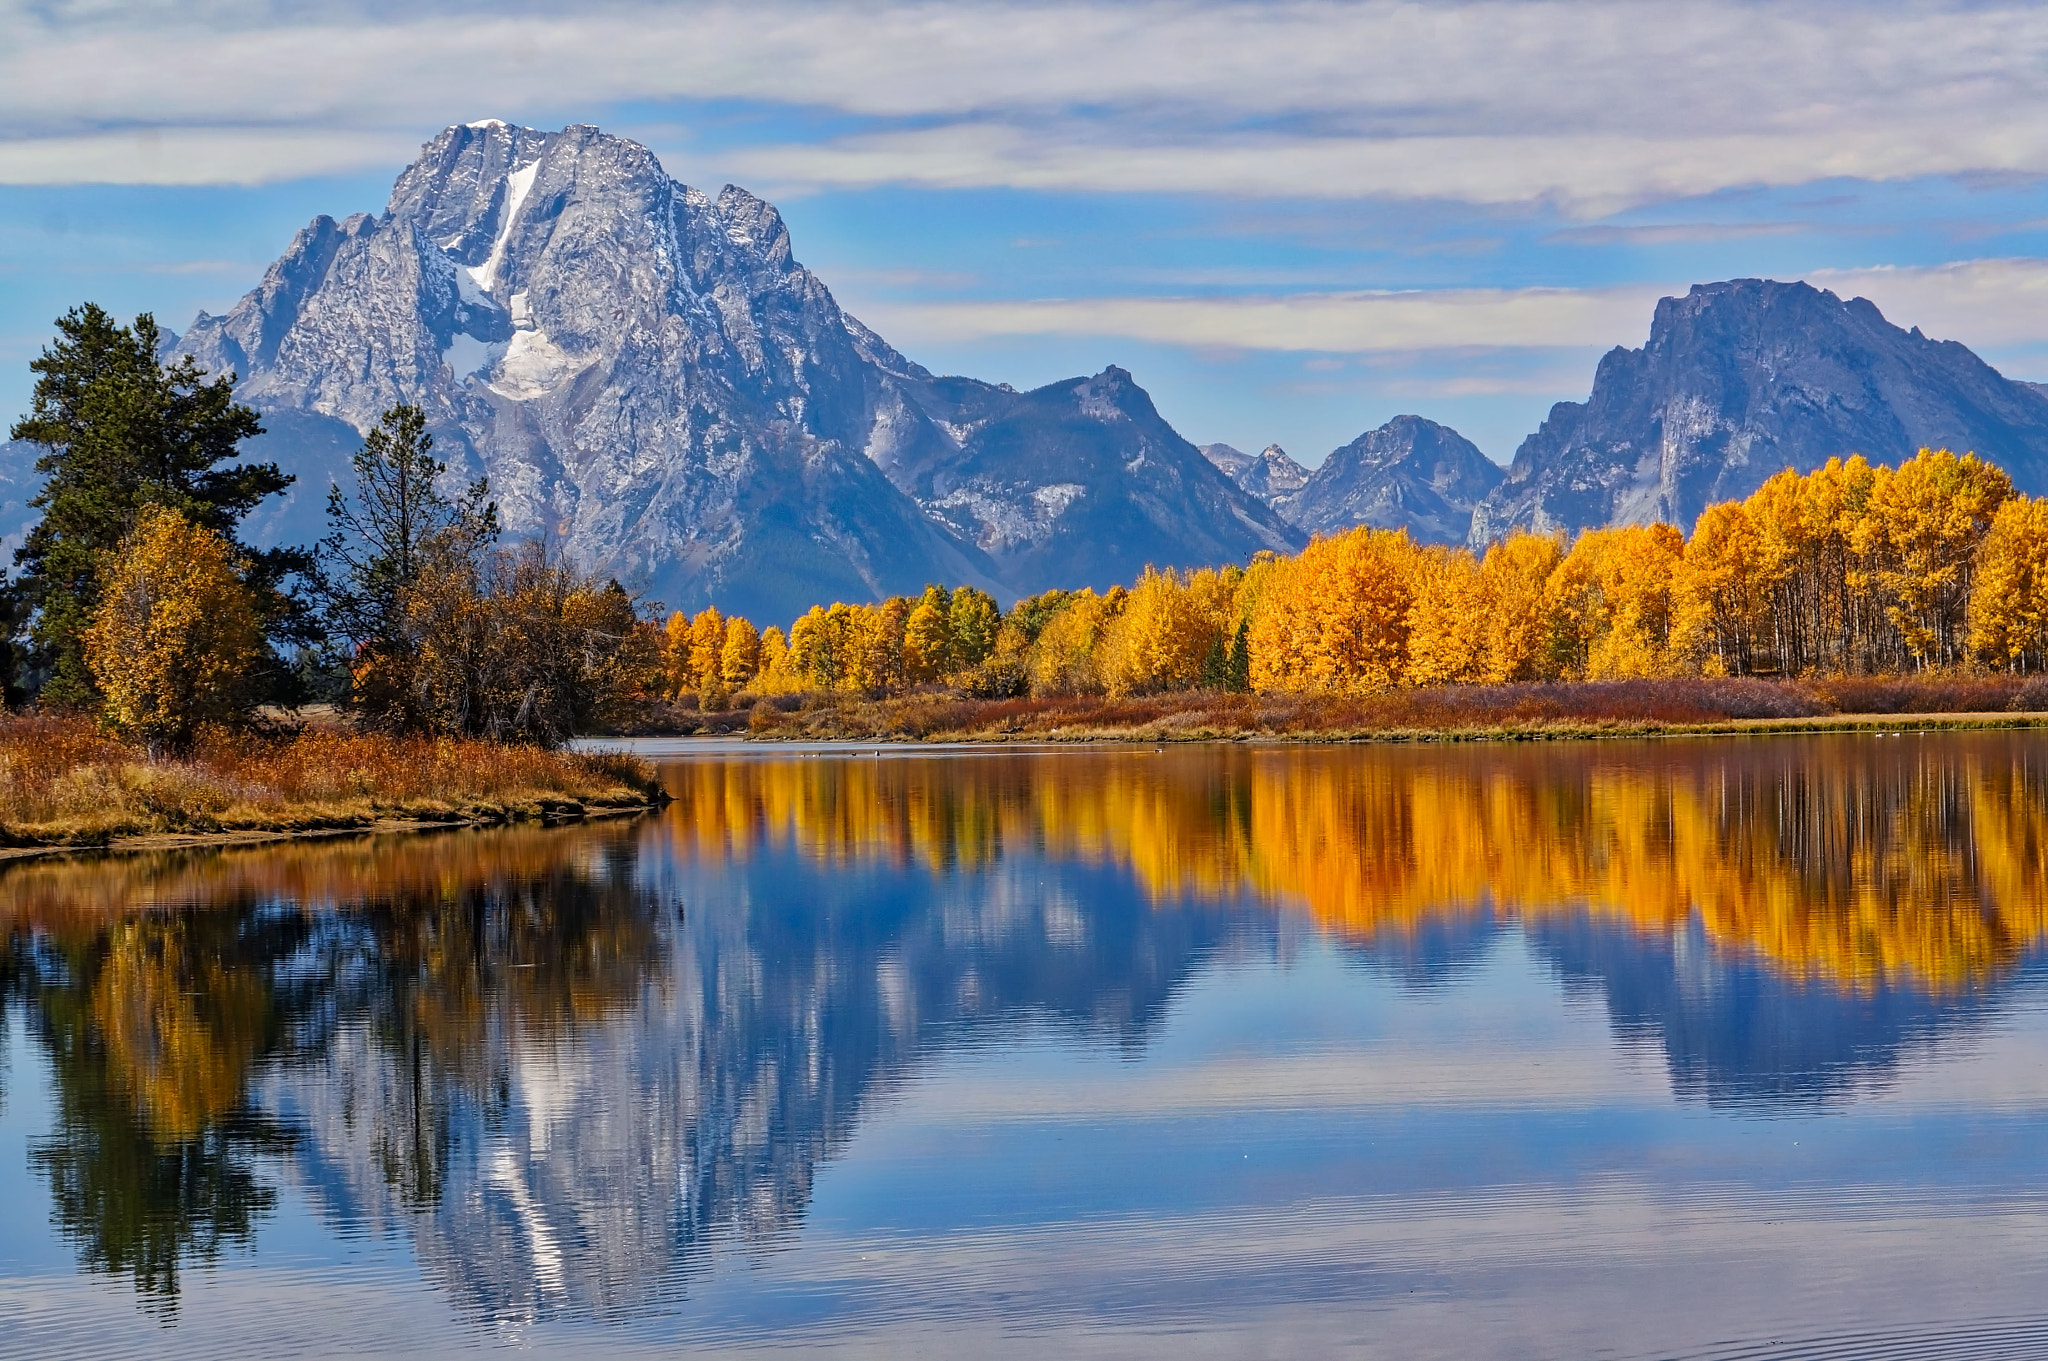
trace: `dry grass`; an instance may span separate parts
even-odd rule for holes
[[[0,845],[100,844],[122,837],[155,833],[344,828],[394,818],[427,821],[494,821],[576,814],[595,808],[645,806],[657,788],[650,766],[631,756],[570,754],[466,740],[385,737],[315,729],[292,737],[210,732],[182,759],[156,761],[76,717],[0,716]]]
[[[1623,681],[1456,686],[1396,690],[1364,697],[1232,695],[1202,692],[1110,699],[1095,697],[974,700],[936,689],[873,700],[837,695],[782,697],[752,705],[747,727],[752,736],[771,739],[915,740],[1015,740],[1158,739],[1261,736],[1313,739],[1399,735],[1546,736],[1681,729],[1732,722],[1794,722],[1866,714],[1974,714],[2048,710],[2048,682],[2010,677],[1939,676],[1802,680],[1680,678]]]

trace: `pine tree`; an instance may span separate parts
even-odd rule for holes
[[[267,631],[283,641],[310,642],[315,632],[305,605],[285,589],[290,577],[310,571],[310,557],[299,549],[254,551],[235,542],[235,529],[250,510],[294,481],[271,463],[228,464],[241,442],[263,432],[256,412],[233,401],[233,372],[212,379],[188,356],[172,367],[159,363],[162,334],[149,313],[122,327],[103,309],[88,302],[56,321],[58,337],[30,366],[36,377],[30,413],[11,428],[10,437],[44,447],[35,469],[47,479],[30,505],[44,513],[17,552],[17,600],[34,614],[28,628],[44,700],[61,704],[94,704],[100,695],[83,657],[83,635],[99,604],[98,555],[117,547],[146,505],[161,505],[228,542],[249,565],[245,578]]]
[[[434,563],[474,572],[500,532],[497,513],[485,479],[474,480],[458,500],[451,501],[437,489],[446,466],[432,456],[433,441],[420,408],[402,404],[387,411],[352,459],[357,491],[352,499],[338,485],[330,489],[327,514],[332,533],[318,545],[324,611],[331,634],[353,646],[351,701],[379,723],[403,729],[426,727],[430,719],[411,704],[410,672],[421,645],[407,601]]]

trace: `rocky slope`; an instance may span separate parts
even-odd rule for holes
[[[1260,549],[1288,550],[1303,541],[1273,510],[1243,492],[1164,420],[1128,372],[1113,366],[1092,377],[1070,379],[1022,394],[946,379],[907,388],[950,438],[889,460],[891,475],[926,511],[986,553],[1004,579],[1026,590],[1051,585],[1105,587],[1130,580],[1146,566],[1196,566],[1241,561]]]
[[[1462,543],[1468,536],[1475,507],[1502,481],[1504,471],[1454,430],[1417,416],[1401,415],[1332,452],[1295,494],[1276,501],[1276,506],[1293,524],[1310,533],[1336,533],[1361,524],[1382,528],[1407,528],[1419,542]]]
[[[1300,490],[1310,477],[1309,471],[1290,457],[1276,442],[1267,446],[1257,455],[1247,454],[1227,444],[1210,444],[1198,446],[1201,453],[1226,474],[1242,491],[1270,505]]]
[[[2030,385],[2007,380],[1958,342],[1933,340],[1890,324],[1868,299],[1845,300],[1809,285],[1749,279],[1695,286],[1686,297],[1661,300],[1644,349],[1614,349],[1602,359],[1587,403],[1559,403],[1517,452],[1507,476],[1472,517],[1471,540],[1482,543],[1514,526],[1578,528],[1609,523],[1664,520],[1686,527],[1713,501],[1746,495],[1784,466],[1808,471],[1832,456],[1862,453],[1873,461],[1894,462],[1927,445],[1972,451],[2005,467],[2024,491],[2048,491],[2048,398]]]
[[[820,598],[868,598],[938,579],[995,583],[986,558],[922,514],[883,477],[867,447],[907,405],[876,351],[914,370],[839,310],[825,286],[792,258],[788,235],[775,208],[732,186],[713,196],[670,180],[646,148],[581,125],[550,134],[488,121],[445,130],[399,178],[383,217],[317,218],[227,316],[200,316],[176,348],[244,375],[243,396],[268,414],[274,453],[303,478],[295,505],[272,513],[282,534],[319,506],[336,451],[401,400],[423,405],[454,472],[488,474],[510,530],[556,535],[571,554],[683,609],[708,603],[780,619]]]

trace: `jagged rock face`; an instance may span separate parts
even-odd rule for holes
[[[1661,299],[1644,349],[1614,349],[1602,359],[1587,403],[1560,403],[1519,449],[1506,479],[1473,516],[1471,539],[1480,544],[1515,526],[1549,529],[1664,520],[1688,529],[1706,504],[1746,495],[1785,466],[1807,472],[1832,457],[1860,453],[1876,462],[1894,462],[1927,445],[1974,452],[2005,467],[2024,491],[2048,490],[2048,396],[1998,374],[1960,343],[1935,341],[1891,325],[1868,299],[1843,300],[1810,286],[1750,279],[1695,286],[1686,297]]]
[[[1269,505],[1300,490],[1310,476],[1309,471],[1290,457],[1276,442],[1267,446],[1257,455],[1248,455],[1226,444],[1199,445],[1200,452],[1228,476],[1240,490]]]
[[[683,609],[707,604],[781,620],[822,598],[868,599],[942,580],[996,585],[985,557],[921,514],[882,474],[876,459],[946,443],[900,385],[930,378],[838,309],[826,286],[792,259],[789,237],[774,207],[731,185],[715,198],[669,179],[648,149],[582,125],[549,134],[492,122],[447,129],[398,180],[384,217],[317,218],[231,313],[199,319],[177,345],[211,369],[236,368],[243,397],[264,410],[326,419],[363,432],[398,401],[421,404],[455,473],[488,475],[510,530],[555,534],[571,554]]]
[[[1285,551],[1299,546],[1303,537],[1269,508],[1238,489],[1212,462],[1168,425],[1127,372],[1113,366],[1092,377],[1070,379],[1023,394],[949,378],[909,389],[948,437],[947,443],[890,463],[891,477],[932,515],[985,552],[1005,579],[1021,590],[1128,582],[1146,566],[1193,566],[1240,562],[1261,549]]]
[[[1309,480],[1310,471],[1291,458],[1277,443],[1268,445],[1236,481],[1241,489],[1270,505],[1301,490]]]
[[[1401,415],[1332,452],[1298,492],[1276,502],[1277,508],[1302,530],[1319,534],[1338,533],[1359,525],[1408,530],[1418,542],[1463,543],[1468,536],[1475,507],[1503,480],[1503,470],[1453,429],[1417,416]]]

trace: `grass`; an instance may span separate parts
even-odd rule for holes
[[[0,846],[95,845],[148,834],[303,831],[367,826],[380,821],[483,822],[579,815],[595,809],[646,806],[660,797],[651,766],[628,755],[559,753],[471,740],[390,737],[316,728],[292,736],[210,732],[181,758],[155,761],[77,716],[0,716]]]
[[[1982,715],[2048,711],[2048,682],[2038,678],[1963,675],[1782,680],[1693,678],[1415,688],[1357,697],[1236,695],[1200,692],[1122,698],[1083,697],[976,700],[933,689],[877,699],[840,695],[781,696],[757,702],[746,696],[748,734],[762,739],[927,740],[1152,740],[1256,737],[1331,740],[1377,737],[1550,737],[1688,730],[1726,726],[1808,725],[1860,715]]]

